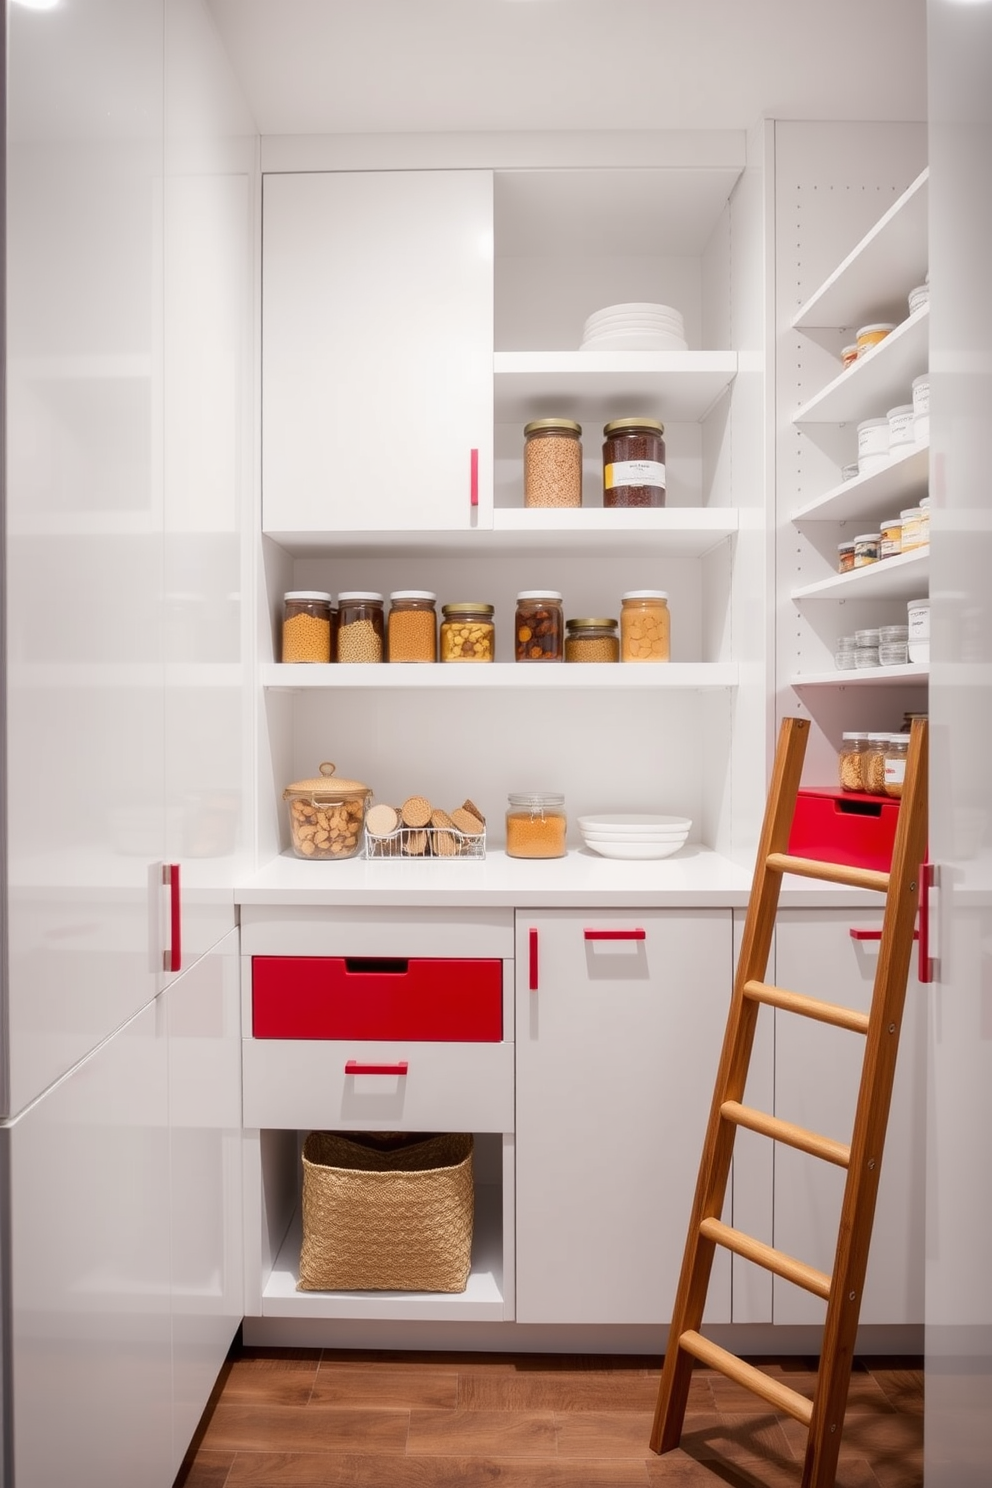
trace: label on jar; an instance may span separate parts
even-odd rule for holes
[[[604,471],[604,485],[607,490],[623,487],[654,486],[664,489],[666,481],[666,468],[663,463],[645,460],[632,460],[607,464]]]
[[[905,778],[907,759],[901,755],[896,757],[886,757],[884,767],[884,778],[886,790],[894,786],[901,786],[904,782]]]

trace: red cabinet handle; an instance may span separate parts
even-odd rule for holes
[[[640,928],[628,930],[620,930],[610,929],[606,930],[584,929],[584,940],[634,940],[638,941],[646,939],[646,931]]]
[[[529,930],[529,990],[533,991],[538,990],[538,978],[539,974],[538,957],[538,930],[533,928]]]
[[[882,933],[881,928],[849,927],[849,937],[856,941],[880,941]],[[914,930],[914,940],[919,940],[919,928]]]
[[[164,955],[164,967],[167,972],[177,972],[181,970],[182,957],[181,940],[181,923],[180,864],[163,864],[163,881],[170,889],[170,944]]]
[[[934,961],[930,955],[929,918],[929,891],[935,884],[935,871],[933,863],[925,863],[920,866],[919,880],[920,888],[919,901],[918,964],[918,980],[922,983],[932,983],[934,978]]]
[[[476,447],[470,450],[470,503],[473,508],[477,508],[479,503],[479,451]]]
[[[361,1074],[374,1075],[406,1075],[408,1071],[408,1061],[399,1061],[393,1064],[379,1063],[364,1063],[354,1060],[348,1060],[345,1066],[345,1075],[357,1075]]]

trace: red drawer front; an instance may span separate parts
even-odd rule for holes
[[[500,1041],[502,1037],[502,962],[498,959],[439,959],[254,957],[252,981],[253,1033],[255,1038],[444,1041]]]
[[[801,787],[798,793],[788,851],[793,855],[881,871],[890,870],[899,805],[899,800],[827,788]]]

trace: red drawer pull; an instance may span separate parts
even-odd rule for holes
[[[470,450],[470,506],[477,509],[479,502],[479,451],[476,447]]]
[[[919,872],[919,929],[917,937],[919,941],[918,954],[918,980],[922,983],[933,983],[935,968],[934,960],[930,954],[929,917],[929,890],[935,886],[935,868],[931,862],[921,864]]]
[[[164,969],[168,972],[179,972],[182,968],[182,953],[181,942],[182,926],[180,876],[180,864],[164,864],[163,871],[163,882],[169,887],[170,909],[170,944],[164,955]]]
[[[866,928],[850,927],[849,932],[850,938],[856,941],[880,941],[882,933],[881,928]],[[919,928],[914,931],[914,940],[919,940]]]
[[[646,939],[646,931],[640,928],[629,930],[606,930],[584,929],[584,940],[633,940],[638,941]]]
[[[399,1061],[392,1064],[364,1063],[354,1060],[348,1060],[345,1066],[345,1075],[406,1075],[408,1071],[408,1061]]]
[[[532,928],[529,932],[529,990],[534,991],[538,990],[539,967],[538,962],[538,931]]]

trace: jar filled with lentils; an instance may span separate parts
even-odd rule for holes
[[[581,506],[582,488],[582,453],[580,424],[564,418],[547,418],[529,422],[524,429],[524,507],[572,508]]]
[[[387,654],[389,663],[432,663],[437,661],[437,619],[435,605],[436,595],[428,591],[405,590],[391,593],[387,629]]]
[[[338,594],[338,609],[337,659],[339,663],[381,663],[384,658],[384,602],[382,594],[364,591],[352,591]]]
[[[620,644],[617,632],[618,620],[609,618],[577,618],[566,621],[565,662],[602,663],[614,663],[619,661]]]
[[[839,780],[842,790],[852,792],[863,792],[867,789],[865,777],[865,759],[869,745],[868,735],[864,730],[843,732],[841,746],[838,757],[838,768]]]
[[[661,507],[665,505],[666,483],[664,425],[655,419],[629,417],[611,421],[604,426],[603,463],[603,505],[608,508]]]
[[[566,840],[567,820],[564,808],[564,794],[549,792],[509,793],[506,817],[506,853],[508,857],[525,858],[558,858],[566,855]]]
[[[442,622],[440,630],[440,662],[445,663],[467,662],[490,663],[494,660],[495,646],[494,605],[465,602],[448,604],[442,607]]]
[[[291,591],[284,594],[284,612],[282,626],[281,658],[284,663],[326,663],[332,660],[332,597],[330,593],[318,591]]]
[[[518,594],[515,618],[515,659],[519,662],[544,661],[561,662],[564,655],[564,629],[561,594],[555,591],[523,591]]]
[[[668,662],[670,658],[670,616],[667,593],[659,590],[629,591],[623,595],[620,621],[621,643],[621,661],[626,662]]]

